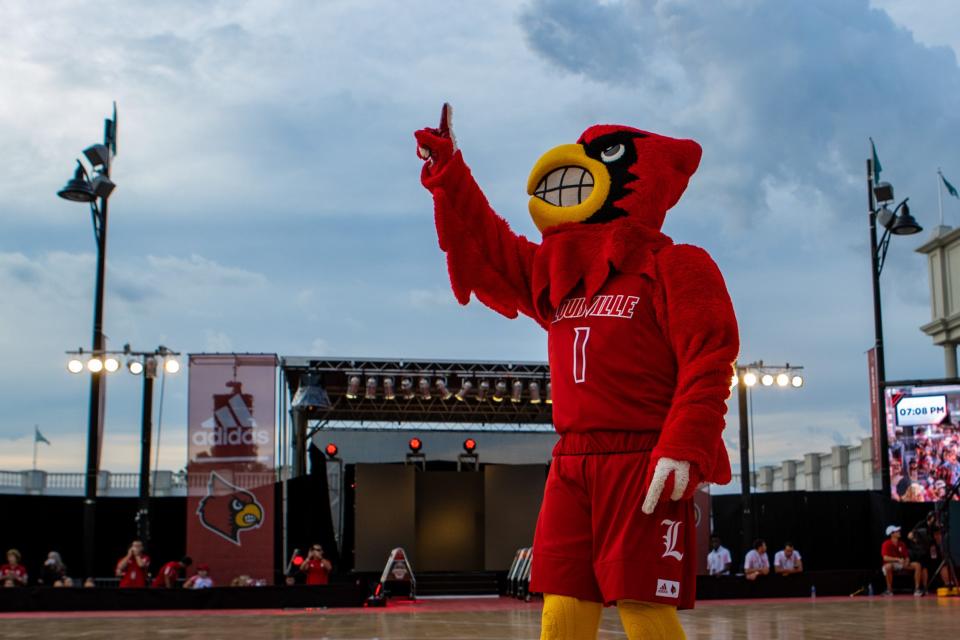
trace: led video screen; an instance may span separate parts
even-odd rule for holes
[[[960,385],[944,386],[921,386],[887,387],[886,392],[886,409],[892,496],[894,500],[905,502],[937,502],[960,480],[960,427]]]

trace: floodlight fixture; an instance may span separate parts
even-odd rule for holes
[[[89,203],[94,201],[96,197],[93,187],[87,177],[87,173],[82,164],[78,161],[78,165],[74,175],[58,193],[58,196],[69,201]]]

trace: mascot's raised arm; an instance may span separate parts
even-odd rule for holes
[[[575,142],[551,149],[537,161],[526,183],[531,217],[543,236],[540,245],[518,235],[493,211],[465,163],[452,129],[452,109],[444,104],[440,126],[416,131],[417,153],[424,162],[420,179],[434,197],[436,226],[455,297],[464,305],[473,296],[510,319],[523,312],[547,330],[553,399],[553,422],[559,435],[534,538],[531,590],[545,594],[542,639],[595,638],[603,605],[617,604],[628,638],[683,638],[675,609],[693,607],[695,595],[695,533],[692,494],[700,482],[730,482],[730,465],[721,436],[739,342],[736,318],[721,274],[705,250],[675,243],[660,231],[667,211],[676,204],[701,160],[699,144],[618,125],[592,125]]]

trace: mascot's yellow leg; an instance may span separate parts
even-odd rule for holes
[[[686,636],[679,621],[675,607],[666,605],[628,600],[622,600],[617,603],[619,614],[628,640],[685,640]]]
[[[544,600],[542,623],[541,640],[596,640],[603,607],[601,603],[580,600],[572,597],[546,594]]]

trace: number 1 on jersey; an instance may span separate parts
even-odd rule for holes
[[[590,327],[576,327],[573,348],[573,368],[574,382],[578,384],[586,381],[586,348],[590,332]]]

